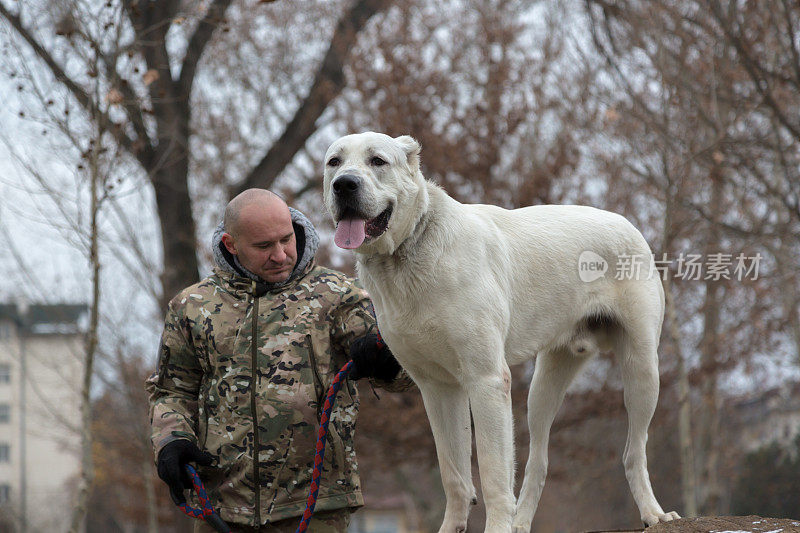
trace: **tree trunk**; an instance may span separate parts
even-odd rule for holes
[[[785,229],[787,238],[780,239],[776,253],[776,267],[786,288],[781,295],[784,315],[785,319],[788,324],[787,330],[791,332],[795,353],[795,362],[800,365],[800,298],[794,282],[796,274],[797,267],[792,257],[792,251],[789,236],[791,235],[791,231],[788,227]]]
[[[157,507],[155,489],[153,485],[153,479],[154,467],[153,462],[149,459],[149,454],[145,454],[142,466],[142,475],[144,483],[145,491],[147,515],[147,533],[158,533],[158,522]]]
[[[720,423],[720,408],[717,388],[718,366],[718,344],[722,281],[705,280],[705,300],[703,308],[704,328],[700,347],[701,359],[702,398],[699,429],[700,438],[702,485],[700,511],[707,516],[719,514],[721,491],[719,480],[719,451],[717,439]],[[720,226],[716,223],[721,216],[723,183],[719,167],[715,165],[711,172],[712,195],[710,204],[712,221],[706,243],[705,254],[706,260],[710,254],[720,252],[717,248],[720,243]]]
[[[677,363],[678,385],[678,427],[681,473],[681,494],[683,509],[683,517],[694,517],[698,515],[696,492],[696,484],[691,417],[690,388],[684,357],[680,343],[681,337],[676,313],[671,281],[668,276],[664,281],[666,313],[670,340],[674,348]]]
[[[680,340],[682,338],[676,310],[672,280],[668,271],[663,278],[663,287],[665,295],[665,311],[668,337],[674,350],[676,360],[678,408],[678,430],[681,476],[681,490],[682,514],[686,517],[698,516],[696,470],[694,449],[695,445],[692,430],[691,388],[688,377],[688,371]],[[664,175],[667,181],[665,193],[665,213],[663,243],[663,251],[669,258],[673,251],[673,241],[676,235],[674,224],[679,193],[679,189],[670,171],[669,160],[666,149],[661,154]],[[667,106],[667,101],[664,97],[663,106]]]
[[[98,336],[100,290],[100,262],[98,252],[98,216],[100,204],[99,191],[101,179],[99,165],[99,159],[102,146],[102,129],[99,129],[92,148],[89,164],[90,170],[90,259],[92,270],[92,297],[89,328],[86,338],[86,348],[81,395],[81,449],[82,455],[80,484],[71,518],[70,533],[78,533],[83,530],[88,504],[88,494],[93,481],[91,399],[90,395],[95,353],[97,348]]]
[[[171,157],[178,160],[175,164],[166,166],[158,170],[153,176],[153,182],[162,238],[163,254],[162,293],[160,299],[161,310],[165,313],[168,302],[181,290],[198,280],[199,274],[195,237],[195,226],[192,210],[192,203],[188,188],[188,153],[172,154]]]
[[[280,138],[275,142],[257,165],[252,169],[247,177],[230,191],[232,196],[252,187],[269,188],[277,177],[303,147],[308,139],[317,129],[316,123],[318,119],[345,87],[346,81],[344,67],[361,31],[373,16],[391,6],[391,0],[356,0],[339,20],[328,49],[307,96],[285,128]]]

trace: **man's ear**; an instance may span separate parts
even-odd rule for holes
[[[405,152],[407,156],[408,165],[413,169],[419,169],[420,161],[419,155],[421,150],[420,144],[412,137],[407,135],[403,135],[395,138],[394,140],[398,143]]]
[[[221,238],[222,242],[228,251],[233,255],[237,255],[234,237],[228,233],[223,233]]]

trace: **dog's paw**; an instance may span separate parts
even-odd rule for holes
[[[677,519],[681,518],[677,512],[671,511],[673,512],[662,513],[652,513],[642,516],[642,520],[647,528],[648,527],[662,522],[668,522]]]

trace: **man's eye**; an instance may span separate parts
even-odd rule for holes
[[[381,158],[376,156],[371,159],[370,162],[373,166],[382,166],[387,164],[387,162]]]
[[[340,165],[341,161],[338,157],[333,157],[327,162],[328,166],[335,167]]]

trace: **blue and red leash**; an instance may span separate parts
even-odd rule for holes
[[[328,428],[330,421],[330,417],[335,401],[336,396],[354,363],[351,359],[341,368],[334,378],[327,392],[320,419],[320,424],[316,446],[316,450],[310,487],[305,509],[302,520],[295,533],[304,533],[307,529],[313,514],[320,485],[320,481],[327,439]],[[376,328],[377,338],[376,343],[378,350],[387,346]]]
[[[193,518],[204,520],[216,530],[220,533],[229,533],[231,528],[224,522],[214,510],[213,505],[208,497],[204,486],[197,472],[192,466],[187,464],[185,468],[192,481],[193,487],[198,497],[201,507],[197,508],[191,507],[185,502],[179,505],[180,509],[187,515]]]
[[[300,524],[295,533],[303,533],[307,530],[314,511],[319,490],[331,413],[335,402],[335,398],[352,367],[353,360],[346,363],[335,376],[327,392],[321,415],[311,481],[305,510]],[[230,528],[216,513],[199,476],[193,467],[186,465],[185,467],[192,480],[194,490],[197,494],[201,507],[195,508],[183,503],[179,506],[184,513],[193,518],[204,520],[220,533],[230,533]],[[383,341],[379,338],[379,344]]]
[[[311,481],[305,510],[300,524],[295,533],[303,533],[307,530],[314,511],[319,490],[331,413],[335,403],[335,399],[353,365],[354,361],[350,360],[340,369],[334,378],[327,392],[321,413]],[[185,503],[180,505],[181,510],[188,516],[206,521],[220,533],[229,533],[230,529],[215,511],[208,497],[203,484],[197,472],[190,465],[186,465],[186,469],[192,480],[193,486],[202,507],[194,508]],[[377,343],[379,348],[385,345],[379,333],[377,334]]]
[[[337,373],[328,389],[321,413],[311,481],[305,510],[300,524],[295,533],[303,533],[307,530],[314,511],[319,490],[331,413],[335,403],[335,399],[354,363],[351,359]],[[220,533],[230,533],[230,528],[216,513],[199,476],[193,467],[186,465],[186,470],[192,479],[193,487],[198,496],[201,508],[193,508],[186,503],[180,504],[181,510],[190,517],[204,520]],[[378,330],[376,345],[380,349],[386,346]]]
[[[328,428],[330,421],[330,417],[335,401],[336,396],[353,365],[353,360],[346,363],[339,371],[334,378],[328,390],[325,400],[320,418],[320,424],[316,446],[311,482],[305,510],[301,522],[295,533],[302,533],[306,531],[313,514],[319,490],[323,463],[327,439]]]

